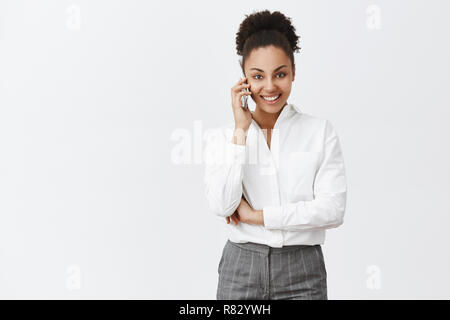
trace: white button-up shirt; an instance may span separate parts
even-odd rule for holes
[[[270,150],[264,135],[263,131],[253,119],[248,131],[245,145],[238,145],[233,143],[234,122],[211,131],[207,138],[205,153],[205,193],[209,208],[215,214],[223,218],[230,216],[235,212],[243,195],[253,209],[263,211],[264,226],[239,222],[237,226],[232,223],[226,225],[229,239],[236,243],[254,242],[268,245],[272,247],[281,247],[287,245],[315,245],[324,243],[326,229],[336,227],[342,224],[346,205],[346,181],[343,157],[338,136],[330,121],[301,112],[295,105],[289,103],[282,109],[272,131]]]

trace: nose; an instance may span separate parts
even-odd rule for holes
[[[265,85],[265,92],[268,94],[274,93],[276,88],[276,87],[272,79],[268,79]]]

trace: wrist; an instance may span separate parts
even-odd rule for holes
[[[236,127],[235,128],[233,134],[232,142],[235,144],[244,145],[246,144],[246,141],[247,129]]]
[[[258,225],[260,225],[264,226],[264,221],[263,210],[253,210],[254,215],[255,219],[254,223]]]

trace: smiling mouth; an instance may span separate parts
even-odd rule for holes
[[[261,96],[265,101],[269,103],[274,103],[272,102],[278,101],[281,96],[281,92],[280,94],[273,96]]]

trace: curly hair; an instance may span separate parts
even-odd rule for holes
[[[242,56],[240,63],[243,73],[246,59],[250,54],[253,49],[272,45],[283,50],[290,59],[293,67],[295,66],[294,56],[294,52],[298,52],[301,48],[296,45],[300,37],[296,35],[295,28],[291,23],[291,19],[287,17],[279,11],[272,12],[265,10],[264,11],[254,12],[246,17],[239,26],[239,30],[236,34],[236,44],[237,54]]]

